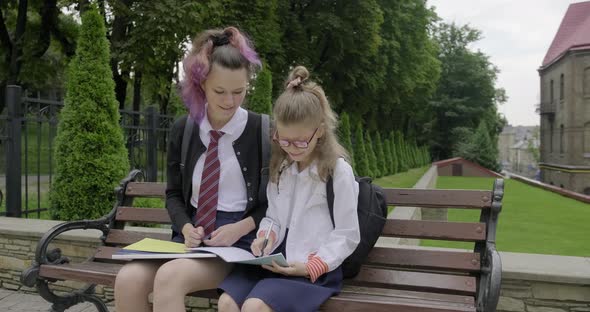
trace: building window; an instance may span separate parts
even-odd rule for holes
[[[561,74],[560,79],[560,100],[563,100],[564,98],[564,74]]]
[[[549,120],[550,125],[550,129],[549,140],[550,153],[553,153],[554,149],[553,148],[554,125],[554,124],[553,120]]]
[[[590,67],[589,67],[584,70],[583,83],[583,94],[586,96],[590,96]]]
[[[550,82],[550,102],[553,103],[554,103],[554,83],[552,79]]]
[[[590,154],[590,122],[589,122],[584,125],[584,132],[583,141],[584,147],[583,145],[584,155]]]
[[[561,125],[560,126],[560,143],[559,141],[560,147],[560,153],[564,153],[564,128],[563,124]]]

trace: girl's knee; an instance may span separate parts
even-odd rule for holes
[[[272,309],[263,301],[257,298],[250,298],[245,301],[242,307],[241,312],[247,312],[272,311]]]
[[[220,297],[218,301],[218,310],[221,311],[225,312],[232,311],[239,311],[239,308],[237,304],[232,297],[227,294],[228,293],[223,293]]]
[[[174,260],[164,264],[158,269],[156,273],[154,282],[156,287],[161,288],[163,285],[164,287],[168,286],[182,275],[182,268],[178,266],[172,265],[175,261]]]
[[[135,288],[139,285],[147,286],[152,284],[154,279],[155,271],[150,265],[143,263],[128,263],[121,268],[118,273],[116,277],[115,283],[115,287],[121,289],[125,290],[129,286],[134,286],[131,288]]]

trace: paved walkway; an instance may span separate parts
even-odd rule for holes
[[[51,305],[38,295],[25,293],[3,289],[0,288],[0,311],[5,312],[44,312],[49,311]],[[66,310],[66,312],[96,312],[97,310],[94,305],[87,303],[83,303]],[[110,312],[115,312],[114,307],[109,307]]]

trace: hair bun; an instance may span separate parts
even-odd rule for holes
[[[287,80],[287,86],[298,86],[309,78],[309,72],[306,67],[302,66],[296,66],[290,73]],[[299,79],[298,83],[294,84],[290,83],[297,80]]]

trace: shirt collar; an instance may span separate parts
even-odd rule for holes
[[[307,168],[300,172],[299,173],[298,167],[296,162],[294,162],[288,167],[286,171],[293,175],[306,176],[312,176],[319,177],[319,173],[317,165],[317,161],[314,160]]]
[[[247,111],[240,106],[235,113],[229,121],[219,130],[223,132],[224,136],[228,136],[233,137],[245,120],[247,121],[248,115]],[[208,119],[207,113],[200,124],[200,132],[208,134],[213,129]],[[209,106],[207,104],[206,108]]]

